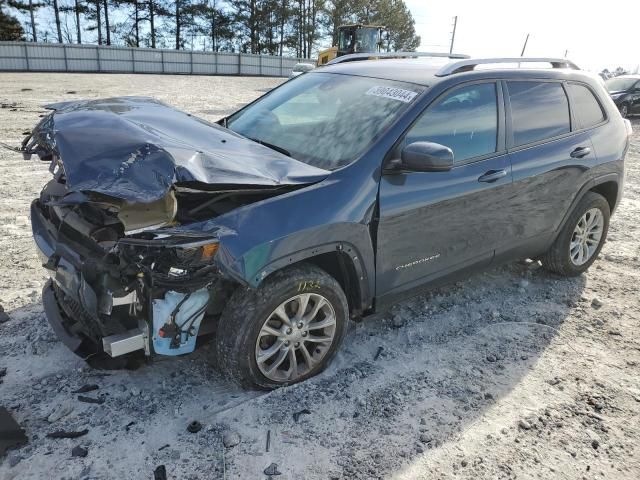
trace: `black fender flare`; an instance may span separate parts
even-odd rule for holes
[[[565,213],[563,218],[554,236],[554,241],[562,230],[563,230],[570,215],[580,201],[588,191],[599,185],[612,181],[618,184],[618,188],[620,188],[620,175],[617,173],[610,173],[602,175],[590,179],[583,185],[574,198],[569,208]]]
[[[357,289],[360,299],[359,304],[361,311],[367,308],[371,305],[372,299],[372,294],[369,282],[366,265],[362,256],[356,247],[352,243],[335,241],[312,247],[305,248],[291,253],[285,256],[273,260],[264,266],[250,281],[251,286],[256,288],[271,274],[288,266],[328,253],[338,253],[342,259],[350,263],[354,270],[358,284]]]

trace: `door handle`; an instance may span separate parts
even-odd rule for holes
[[[570,157],[575,158],[582,158],[590,154],[592,150],[588,147],[578,147],[570,153]]]
[[[494,182],[501,178],[505,177],[507,174],[507,172],[504,168],[499,170],[490,170],[478,178],[478,182],[484,182],[489,183]]]

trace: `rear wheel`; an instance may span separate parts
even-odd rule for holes
[[[576,276],[587,270],[596,259],[606,239],[610,216],[610,208],[606,199],[601,195],[594,192],[587,192],[570,215],[560,234],[548,252],[541,258],[543,266],[547,269],[564,276]]]
[[[337,281],[321,269],[312,265],[305,264],[274,273],[257,289],[240,289],[234,293],[221,317],[217,337],[218,362],[223,372],[229,377],[245,385],[269,389],[298,382],[315,375],[320,372],[330,363],[345,335],[348,321],[348,307],[346,297]]]

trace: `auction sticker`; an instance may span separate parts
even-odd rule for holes
[[[399,88],[392,87],[378,86],[374,86],[367,91],[365,95],[371,95],[381,97],[388,98],[400,101],[405,103],[409,103],[419,94],[413,91]]]

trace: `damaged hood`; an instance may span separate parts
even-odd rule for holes
[[[225,186],[272,187],[315,183],[327,177],[330,172],[303,163],[239,135],[229,130],[175,109],[152,98],[138,97],[120,97],[107,99],[58,103],[45,106],[55,111],[43,119],[32,133],[31,144],[40,146],[39,151],[52,152],[61,160],[68,188],[72,191],[95,192],[133,203],[162,201],[174,185],[213,190]]]

